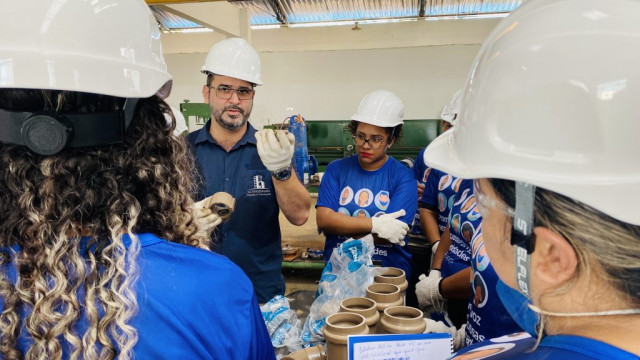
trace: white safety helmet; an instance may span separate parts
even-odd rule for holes
[[[456,126],[431,143],[425,153],[425,161],[428,165],[464,178],[499,178],[529,183],[570,197],[624,222],[640,226],[640,212],[637,207],[640,196],[640,143],[637,138],[640,133],[640,119],[637,106],[640,94],[640,2],[629,0],[537,0],[527,2],[499,24],[484,43],[472,67],[468,81],[462,95],[462,109]]]
[[[355,114],[350,118],[353,120],[382,127],[394,127],[403,123],[403,117],[404,107],[402,101],[392,92],[384,90],[377,90],[365,96],[362,100]]]
[[[172,79],[164,63],[158,24],[147,5],[141,0],[76,1],[0,0],[0,32],[3,36],[0,42],[0,88],[34,88],[94,93],[131,98],[144,98],[157,94],[164,99],[170,94]]]
[[[241,38],[229,38],[216,43],[210,50],[201,69],[203,73],[207,74],[211,73],[236,78],[258,85],[262,85],[261,72],[261,64],[259,56],[250,44],[245,40]]]
[[[455,125],[458,115],[460,111],[461,103],[461,99],[460,95],[462,90],[458,90],[452,97],[449,102],[449,103],[444,106],[441,115],[441,119],[447,122],[452,125]]]

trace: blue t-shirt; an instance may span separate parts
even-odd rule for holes
[[[410,225],[416,211],[417,205],[417,196],[416,183],[410,170],[390,156],[381,168],[373,171],[367,171],[361,168],[356,155],[349,157],[332,161],[327,167],[320,186],[316,207],[324,207],[354,217],[371,217],[394,212],[404,208],[406,215],[398,219]],[[373,260],[381,260],[383,267],[396,267],[405,271],[407,278],[410,278],[411,255],[407,248],[407,241],[405,237],[405,247],[393,244],[375,246]],[[350,237],[348,236],[326,234],[326,238],[324,256],[325,262],[329,260],[331,254],[336,247]]]
[[[461,188],[463,180],[450,175],[434,168],[427,168],[423,176],[426,182],[423,195],[420,200],[421,206],[437,212],[438,216],[438,224],[440,235],[444,232],[448,224],[449,216],[456,195]],[[469,183],[471,180],[467,180]]]
[[[282,260],[281,237],[279,222],[279,209],[274,186],[270,172],[265,168],[257,152],[255,134],[256,130],[249,123],[246,133],[228,153],[216,143],[209,132],[210,120],[201,130],[190,133],[187,137],[195,156],[204,180],[204,187],[200,199],[221,191],[229,193],[236,199],[234,212],[230,219],[218,226],[218,244],[213,250],[226,256],[243,269],[252,282],[260,303],[265,303],[277,295],[284,294],[285,286],[282,274]]]
[[[471,241],[479,229],[482,220],[480,214],[477,209],[473,192],[473,180],[459,180],[459,191],[449,200],[452,204],[448,222],[451,244],[441,264],[441,274],[444,279],[470,266],[471,264]]]
[[[478,357],[465,357],[465,359],[475,358],[482,359],[492,359],[496,360],[503,359],[544,360],[639,360],[639,356],[602,342],[584,337],[568,335],[554,335],[544,337],[538,347],[532,351],[535,345],[536,340],[526,333],[516,333],[489,340],[466,347],[454,354],[450,359],[457,360],[459,355],[466,354],[470,356],[476,355]]]
[[[137,359],[275,359],[275,354],[250,281],[239,268],[226,258],[209,251],[166,241],[151,234],[139,234],[140,250],[137,260],[140,275],[134,287],[138,304],[138,312],[129,324],[137,329],[139,338],[133,350]],[[17,274],[14,265],[5,265],[9,278],[15,283]],[[77,326],[77,333],[84,334],[87,324],[83,313]],[[21,335],[18,346],[23,352],[29,347],[30,339]],[[61,337],[65,359],[69,354],[69,344]],[[127,247],[130,243],[130,237],[125,234],[124,241]],[[29,310],[25,308],[22,315],[23,321]],[[82,288],[78,295],[79,299],[84,299]]]
[[[484,245],[480,226],[471,242],[472,254],[471,264],[472,272],[471,282],[472,296],[468,304],[467,323],[465,330],[465,344],[468,345],[504,335],[522,331],[506,310],[496,291],[498,277],[491,264]]]

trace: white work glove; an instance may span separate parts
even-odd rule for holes
[[[456,329],[455,326],[449,326],[445,325],[442,321],[435,321],[431,319],[425,318],[426,328],[424,333],[447,333],[451,334],[453,340],[454,350],[455,351],[459,350],[460,348],[464,347],[466,334],[465,333],[466,324],[463,324],[460,329]]]
[[[257,150],[262,162],[267,169],[272,172],[278,171],[291,165],[291,161],[294,153],[295,138],[293,134],[282,130],[275,131],[271,129],[256,131]]]
[[[423,274],[419,276],[419,282],[415,286],[416,290],[415,291],[420,308],[428,308],[433,307],[435,311],[440,312],[444,311],[444,299],[440,293],[439,288],[439,284],[442,278],[439,270],[431,270],[428,277]]]
[[[400,210],[390,214],[384,214],[380,216],[371,218],[372,224],[372,228],[371,232],[380,238],[388,240],[390,243],[397,244],[404,246],[404,239],[409,230],[409,226],[404,222],[398,219],[406,214],[405,209]]]
[[[216,213],[212,212],[211,208],[209,203],[210,197],[204,199],[194,204],[193,204],[192,208],[195,220],[198,226],[198,232],[207,236],[223,221]]]

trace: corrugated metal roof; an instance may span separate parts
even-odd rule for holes
[[[202,27],[198,24],[171,13],[163,10],[155,6],[149,6],[156,19],[159,23],[163,30],[170,30],[189,29],[200,28]]]
[[[248,9],[250,16],[250,22],[251,26],[270,25],[324,23],[351,21],[372,21],[386,19],[405,19],[434,18],[446,16],[473,16],[491,14],[507,14],[527,0],[251,0],[239,1],[235,0],[229,2],[239,7]],[[162,25],[169,29],[199,27],[197,24],[151,6]]]

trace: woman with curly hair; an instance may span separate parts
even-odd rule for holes
[[[161,53],[158,26],[143,1],[112,0],[107,3],[70,2],[60,7],[32,1],[11,2],[11,11],[0,14],[0,32],[16,36],[1,39],[0,45],[0,116],[0,357],[4,359],[209,359],[240,359],[275,358],[251,283],[241,270],[227,259],[209,252],[209,235],[192,210],[194,164],[182,139],[172,134],[176,121],[168,127],[164,115],[172,112],[163,100],[170,91],[171,80]]]

